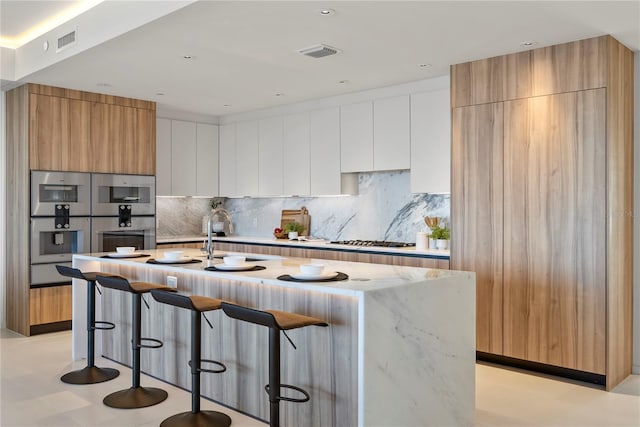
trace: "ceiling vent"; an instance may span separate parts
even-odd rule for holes
[[[56,53],[58,53],[72,46],[76,43],[76,30],[74,30],[62,36],[57,39],[57,46]]]
[[[340,50],[323,44],[316,45],[301,49],[296,52],[315,58],[319,58],[336,54],[341,52]]]

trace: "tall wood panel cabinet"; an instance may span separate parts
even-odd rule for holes
[[[6,200],[6,215],[7,233],[4,243],[7,249],[6,290],[6,304],[7,328],[29,336],[34,326],[43,331],[42,324],[60,324],[71,320],[71,285],[40,288],[30,288],[29,266],[29,250],[30,246],[29,225],[30,216],[29,183],[30,170],[47,170],[155,175],[155,102],[145,101],[33,84],[28,84],[6,92],[6,164],[1,168],[7,179]]]
[[[632,372],[632,327],[633,53],[610,36],[590,39],[452,66],[452,231],[451,268],[476,272],[477,295],[477,351],[524,362],[538,368],[559,367],[604,383],[610,390]]]

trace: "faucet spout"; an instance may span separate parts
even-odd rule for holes
[[[208,237],[206,249],[207,255],[207,259],[209,260],[213,259],[213,255],[214,251],[213,247],[212,230],[212,215],[209,215],[209,217],[207,223],[207,231],[208,231],[207,235]]]

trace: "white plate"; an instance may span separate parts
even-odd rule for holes
[[[335,272],[324,272],[320,274],[305,274],[301,272],[297,273],[290,274],[291,277],[300,280],[317,280],[330,279],[336,277],[339,273],[334,271]]]
[[[131,257],[140,255],[140,254],[135,252],[126,254],[124,253],[119,253],[115,252],[113,253],[108,253],[107,255],[110,257],[116,258],[120,258]]]
[[[174,259],[160,258],[156,258],[155,261],[160,263],[175,264],[183,263],[187,263],[193,260],[193,258],[189,257],[181,257],[183,258]]]
[[[229,265],[222,263],[220,263],[213,266],[220,270],[231,271],[243,271],[251,269],[255,267],[255,265],[246,263],[238,265]]]

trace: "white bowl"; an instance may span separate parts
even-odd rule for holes
[[[164,254],[164,259],[177,260],[183,257],[184,251],[165,251]]]
[[[322,273],[325,267],[321,264],[302,264],[301,266],[300,264],[300,269],[303,274],[310,275],[318,275]]]
[[[236,266],[244,264],[246,260],[246,256],[227,256],[223,257],[224,264],[232,266]]]
[[[134,253],[136,248],[134,247],[116,247],[116,252],[119,254],[132,254]]]

